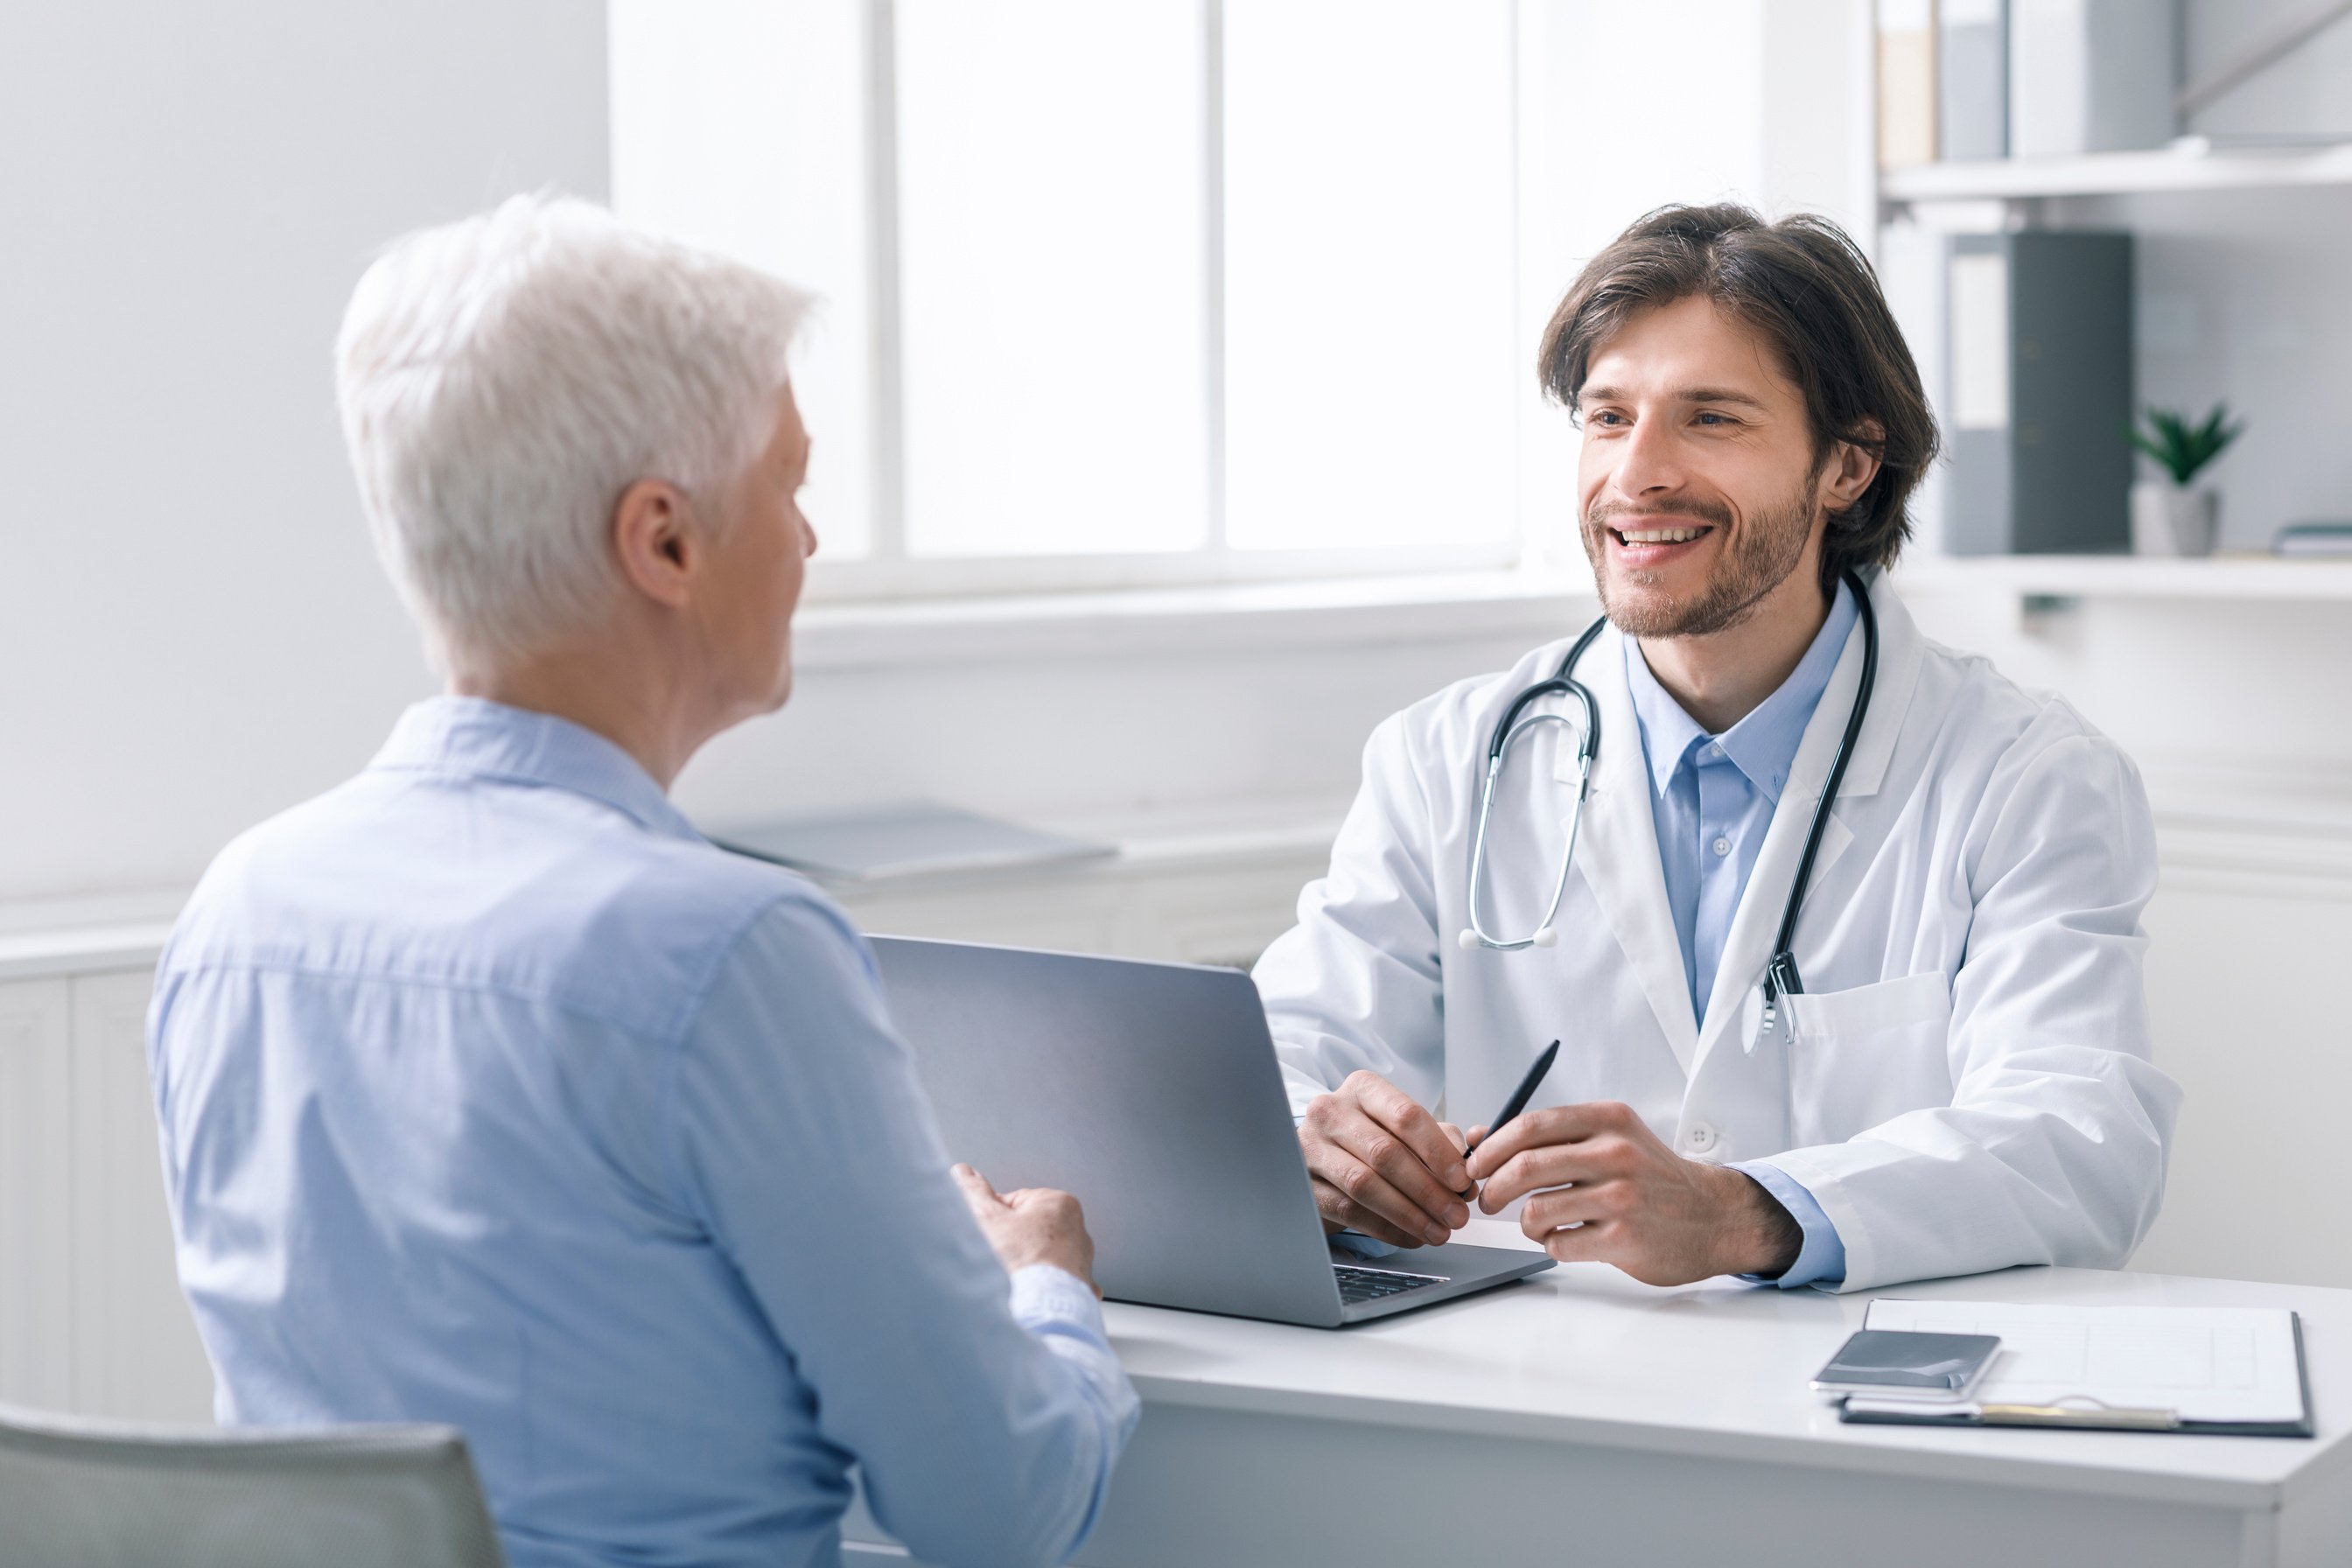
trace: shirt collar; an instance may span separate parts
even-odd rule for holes
[[[1823,625],[1791,674],[1764,701],[1719,736],[1709,736],[1656,679],[1633,637],[1623,638],[1629,689],[1641,727],[1645,755],[1655,791],[1664,796],[1675,774],[1700,745],[1712,741],[1763,795],[1776,804],[1805,731],[1859,615],[1850,589],[1841,583]]]
[[[405,710],[371,765],[371,770],[414,771],[563,789],[613,807],[647,829],[668,837],[696,838],[700,837],[640,763],[614,742],[571,721],[478,698],[446,696],[421,701]]]

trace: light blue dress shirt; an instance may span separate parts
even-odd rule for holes
[[[443,698],[411,709],[364,774],[240,837],[205,876],[162,960],[149,1044],[182,1279],[218,1377],[217,1414],[229,1426],[429,1419],[465,1429],[514,1568],[604,1564],[835,1564],[856,1464],[877,1517],[921,1557],[963,1564],[1060,1562],[1087,1536],[1139,1408],[1087,1288],[1057,1268],[1003,1269],[958,1193],[908,1053],[887,1022],[867,950],[831,901],[799,878],[707,845],[625,752],[572,723],[479,700]]]
[[[1790,675],[1759,706],[1720,735],[1709,735],[1659,683],[1633,637],[1623,639],[1627,678],[1654,788],[1652,805],[1667,897],[1681,946],[1694,1014],[1702,1023],[1728,934],[1803,735],[1859,616],[1850,591],[1841,583],[1824,624]],[[1789,1288],[1844,1279],[1844,1248],[1836,1230],[1810,1192],[1773,1164],[1760,1161],[1735,1165],[1764,1186],[1797,1219],[1804,1237],[1799,1258],[1776,1282]]]

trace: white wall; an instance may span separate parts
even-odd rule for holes
[[[551,186],[598,195],[606,184],[603,7],[576,0],[12,0],[1,9],[0,200],[0,472],[7,476],[0,559],[0,900],[187,884],[222,841],[262,815],[316,792],[362,764],[400,706],[429,688],[414,638],[373,563],[341,451],[332,406],[331,346],[343,300],[373,248],[404,229],[460,216],[515,190]]]
[[[2295,132],[2352,136],[2352,18],[2340,19],[2267,70],[2244,81],[2192,119],[2187,130],[2208,134],[2272,134]],[[2276,36],[2283,27],[2300,23],[2322,8],[2311,0],[2181,0],[2184,78],[2193,82],[2242,58],[2248,47]]]

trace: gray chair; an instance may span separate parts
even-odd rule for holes
[[[298,1431],[169,1429],[0,1408],[0,1564],[22,1568],[503,1568],[503,1555],[462,1437],[455,1428],[427,1426],[341,1426]]]

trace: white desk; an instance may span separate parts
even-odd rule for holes
[[[1999,1429],[1958,1431],[1843,1426],[1804,1383],[1861,1319],[1869,1297],[1765,1290],[1727,1282],[1657,1290],[1602,1266],[1577,1264],[1488,1294],[1345,1331],[1319,1331],[1112,1304],[1108,1326],[1146,1405],[1103,1519],[1076,1562],[1103,1568],[1556,1563],[1764,1565],[2058,1563],[2279,1568],[2352,1563],[2352,1291],[2069,1269],[2025,1269],[1889,1289],[1884,1295],[2032,1301],[2290,1306],[2303,1314],[2318,1437],[2312,1440]],[[1502,1246],[1517,1235],[1482,1225],[1465,1239]],[[879,1539],[860,1510],[850,1536]]]

